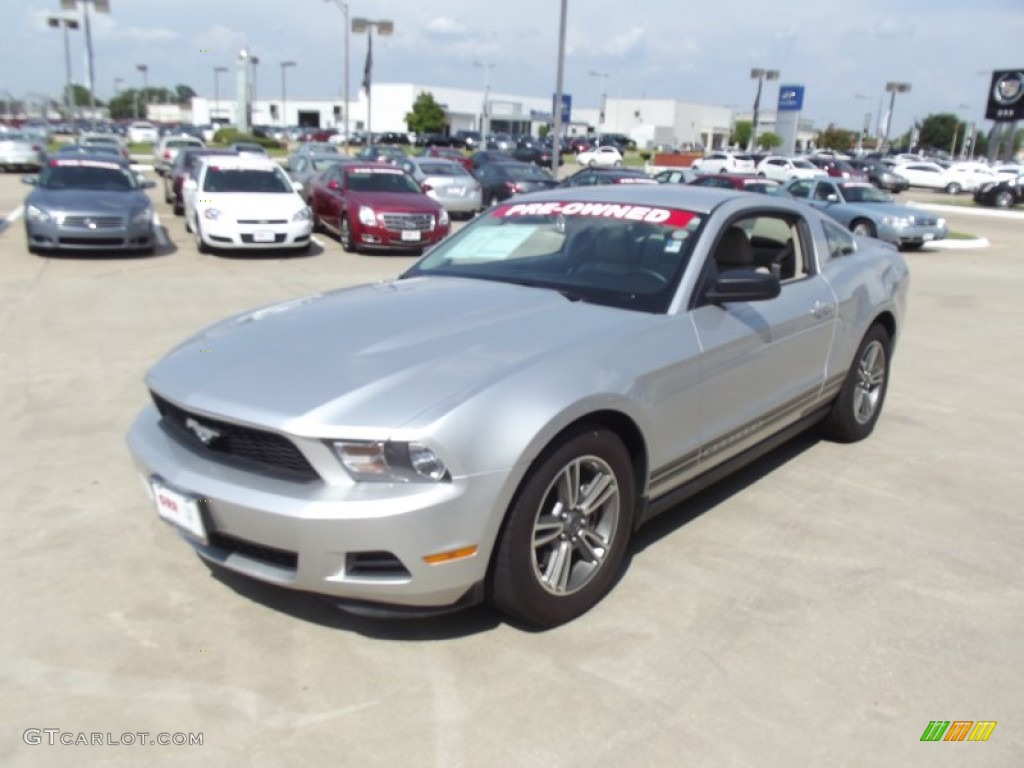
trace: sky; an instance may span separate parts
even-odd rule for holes
[[[780,83],[806,86],[803,116],[823,127],[830,123],[857,130],[870,112],[875,120],[887,81],[910,82],[911,92],[897,96],[892,133],[906,132],[913,119],[940,112],[954,112],[963,119],[981,121],[992,69],[1024,68],[1024,0],[732,0],[724,4],[683,0],[568,0],[564,87],[576,107],[597,108],[605,87],[609,97],[670,99],[731,106],[739,112],[750,112],[756,88],[749,71],[755,67],[780,70]],[[213,97],[215,66],[232,67],[243,45],[259,57],[258,95],[264,99],[280,94],[281,60],[297,62],[287,73],[288,98],[336,98],[343,92],[344,24],[338,0],[110,0],[111,14],[91,17],[98,98],[110,98],[117,77],[127,86],[142,86],[138,64],[147,65],[150,86],[189,85],[200,95]],[[555,91],[561,0],[348,0],[350,16],[394,21],[394,36],[374,39],[373,80],[483,89],[485,75],[494,93],[543,97]],[[0,90],[18,98],[41,93],[59,95],[64,81],[63,44],[59,30],[48,28],[46,17],[61,13],[59,0],[1,0]],[[353,100],[360,86],[366,53],[366,34],[349,36],[350,91]],[[73,81],[86,83],[84,34],[71,32]],[[774,105],[779,83],[766,83],[761,108]],[[222,75],[222,92],[232,86]]]

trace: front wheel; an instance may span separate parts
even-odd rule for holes
[[[194,230],[194,234],[195,242],[198,253],[203,254],[208,254],[212,251],[205,241],[202,235],[199,223],[198,218]]]
[[[996,207],[1005,209],[1011,207],[1014,201],[1013,195],[1010,192],[1003,190],[996,194],[993,202]]]
[[[354,252],[358,251],[355,247],[349,223],[347,217],[342,217],[340,222],[339,231],[339,240],[342,247],[345,252]]]
[[[536,626],[549,627],[564,623],[586,612],[609,592],[619,573],[632,531],[635,501],[634,478],[630,456],[619,436],[609,430],[592,428],[569,433],[546,450],[528,472],[510,508],[496,549],[490,585],[490,599],[497,609]]]
[[[956,182],[951,182],[946,186],[945,191],[952,195],[958,195],[963,190],[960,184]]]
[[[889,377],[891,341],[888,331],[881,324],[875,324],[869,330],[860,344],[841,390],[823,424],[825,435],[841,442],[855,442],[865,438],[871,434],[879,417],[886,395]]]
[[[850,229],[853,234],[869,237],[876,237],[876,230],[872,222],[865,219],[858,219],[852,223]]]

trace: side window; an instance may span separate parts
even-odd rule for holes
[[[809,275],[810,271],[799,228],[799,218],[773,213],[765,213],[736,220],[728,229],[740,231],[725,234],[716,246],[715,257],[719,270],[745,266],[777,274],[783,284],[804,278]],[[745,235],[741,240],[739,233]]]
[[[830,256],[832,258],[838,258],[856,252],[856,240],[850,232],[838,225],[826,220],[823,223]]]
[[[307,166],[307,162],[306,158],[299,158],[292,163],[292,172],[299,173],[304,172]]]
[[[798,181],[791,184],[788,188],[788,190],[792,196],[807,199],[814,182],[808,181]]]
[[[831,184],[819,183],[815,191],[815,199],[819,201],[827,201],[830,195],[836,195],[836,188]]]

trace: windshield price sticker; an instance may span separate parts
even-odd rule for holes
[[[386,168],[356,168],[348,170],[348,174],[381,174],[404,175],[406,172],[400,169]]]
[[[630,221],[639,221],[680,227],[684,226],[693,219],[694,214],[684,211],[644,206],[607,203],[561,202],[547,202],[545,203],[521,203],[512,205],[500,206],[490,215],[498,217],[537,216],[572,216],[606,218]]]
[[[75,167],[90,167],[120,170],[121,166],[115,163],[91,160],[69,159],[53,159],[48,163],[52,167],[64,167],[68,166]]]

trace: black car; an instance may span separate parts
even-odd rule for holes
[[[385,132],[378,134],[374,134],[374,142],[378,144],[391,145],[398,145],[409,146],[410,142],[407,134],[394,132]]]
[[[513,158],[522,162],[527,162],[532,163],[538,166],[552,168],[552,149],[537,142],[534,143],[522,143],[513,150],[511,154]],[[559,157],[559,165],[565,164],[564,158]]]
[[[480,168],[485,165],[496,162],[507,162],[516,160],[508,152],[496,150],[482,150],[472,154],[469,159],[474,173]]]
[[[493,162],[479,167],[475,173],[482,186],[482,197],[485,205],[490,206],[516,194],[546,190],[558,186],[558,182],[546,171],[532,164],[512,160],[505,162]]]
[[[1004,181],[983,183],[973,194],[974,201],[978,204],[1000,208],[1010,208],[1024,201],[1024,187],[1022,187],[1020,178]]]
[[[848,161],[851,166],[867,174],[870,183],[879,188],[894,193],[899,193],[909,188],[909,181],[878,161],[865,159],[853,159]]]
[[[417,135],[415,142],[416,146],[427,147],[437,146],[438,147],[450,147],[462,149],[466,147],[466,142],[457,136],[452,136],[440,133],[425,133]]]
[[[612,146],[616,148],[621,152],[624,153],[628,150],[636,149],[636,142],[628,136],[618,133],[606,133],[598,136],[596,146]]]
[[[658,182],[643,171],[638,169],[624,168],[583,168],[561,182],[560,186],[565,187],[588,186],[610,184],[657,184]]]

